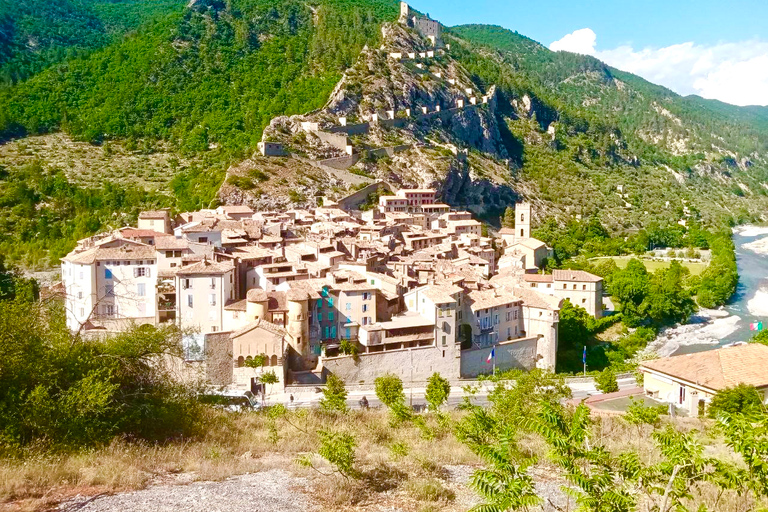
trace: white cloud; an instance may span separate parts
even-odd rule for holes
[[[594,56],[614,67],[639,75],[650,81],[667,87],[683,95],[694,94],[738,105],[768,105],[768,41],[754,40],[735,43],[720,43],[708,46],[687,42],[660,48],[646,48],[637,50],[627,45],[608,50],[596,50],[597,37],[590,28],[578,30],[549,45],[553,51],[568,51]]]
[[[583,54],[592,55],[595,50],[596,40],[597,36],[593,30],[589,28],[583,28],[566,35],[558,41],[551,43],[550,48],[553,51],[566,51]]]

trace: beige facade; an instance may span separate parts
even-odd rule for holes
[[[224,308],[227,302],[235,299],[234,265],[230,262],[212,262],[206,259],[200,262],[182,268],[176,272],[177,312],[176,316],[181,327],[195,329],[205,334],[224,330]]]

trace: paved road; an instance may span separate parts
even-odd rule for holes
[[[322,396],[319,388],[305,387],[288,393],[271,395],[267,397],[267,404],[274,404],[281,403],[291,408],[309,408],[317,406]],[[348,392],[347,405],[353,409],[359,408],[359,400],[365,395],[371,408],[382,407],[381,403],[377,398],[373,389],[368,390],[352,390]],[[601,393],[595,389],[594,382],[590,379],[583,382],[573,382],[569,384],[571,388],[574,399],[582,399]],[[425,387],[414,388],[405,388],[406,401],[415,406],[421,406],[426,405],[425,394]],[[473,404],[484,406],[488,404],[488,394],[491,389],[492,384],[486,382],[481,385],[478,391],[471,399]],[[448,401],[449,408],[455,408],[464,401],[464,389],[460,386],[453,386]],[[636,387],[635,378],[618,378],[619,389],[626,389]],[[294,397],[293,403],[289,400],[291,393]]]

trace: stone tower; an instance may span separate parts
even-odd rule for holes
[[[289,342],[294,349],[300,356],[305,357],[309,355],[309,330],[308,307],[309,297],[306,291],[295,290],[290,290],[287,294],[288,309],[287,330],[291,338]]]
[[[401,20],[406,20],[409,18],[410,14],[410,9],[408,3],[400,1],[400,16]]]
[[[531,210],[531,203],[518,203],[515,207],[515,234],[516,240],[520,240],[530,238]]]

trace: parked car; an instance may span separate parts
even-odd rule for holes
[[[216,408],[222,409],[231,412],[244,412],[253,410],[257,410],[261,408],[261,404],[256,396],[250,391],[232,391],[210,392],[210,391],[200,395],[199,400],[203,403],[211,405]]]

